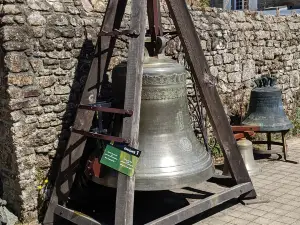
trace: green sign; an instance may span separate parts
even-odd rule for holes
[[[128,146],[117,147],[112,145],[108,144],[105,149],[100,161],[100,163],[105,165],[118,171],[131,177],[134,173],[141,151],[135,149]]]

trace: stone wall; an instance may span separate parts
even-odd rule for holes
[[[26,220],[37,217],[38,197],[37,187],[47,175],[48,171],[55,171],[60,158],[70,133],[69,128],[74,118],[74,110],[80,96],[93,54],[94,47],[105,9],[105,3],[100,0],[1,0],[1,44],[3,52],[0,56],[4,57],[4,65],[0,74],[2,81],[0,91],[1,99],[0,128],[2,141],[0,145],[0,173],[4,188],[4,197],[17,215]],[[300,34],[300,17],[281,17],[261,16],[254,13],[234,12],[225,12],[213,9],[191,11],[207,60],[216,79],[219,92],[227,112],[229,116],[244,113],[247,105],[253,79],[264,74],[275,73],[279,80],[279,87],[282,87],[285,106],[289,115],[293,116],[293,111],[299,103],[295,99],[299,88]],[[184,57],[179,40],[175,39],[168,43],[167,54],[183,63]],[[110,68],[126,57],[126,40],[118,42]],[[166,31],[174,28],[163,4],[163,21]],[[190,98],[194,98],[190,80],[188,80]],[[128,11],[125,16],[124,27],[128,25]]]
[[[291,6],[299,6],[299,1],[297,0],[260,0],[258,5],[259,7],[259,9],[267,8],[267,7],[284,6],[284,5]]]

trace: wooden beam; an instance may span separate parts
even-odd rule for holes
[[[251,180],[242,158],[241,154],[238,150],[236,141],[233,135],[232,130],[226,115],[216,88],[215,84],[205,57],[194,25],[185,1],[179,0],[166,0],[169,10],[177,30],[179,32],[179,36],[187,57],[189,66],[194,77],[202,100],[207,111],[215,134],[226,159],[229,163],[230,171],[233,177],[238,184],[251,182]],[[254,189],[247,197],[257,197]]]
[[[130,147],[138,148],[139,125],[140,117],[141,94],[142,86],[142,75],[143,69],[142,69],[144,54],[145,39],[146,19],[146,0],[131,0],[131,25],[130,29],[135,31],[140,34],[138,38],[130,39],[129,45],[126,84],[125,99],[124,108],[133,111],[133,116],[131,117],[124,118],[123,123],[122,137],[125,139],[130,139]],[[115,225],[133,225],[133,220],[134,195],[135,183],[135,178],[126,176],[120,173],[119,172],[118,176],[115,218]]]
[[[66,202],[73,184],[75,177],[77,167],[73,165],[78,164],[82,155],[86,141],[86,139],[82,139],[82,134],[71,133],[68,143],[65,155],[63,157],[58,175],[45,216],[43,224],[53,224],[55,221],[54,211],[57,205]],[[101,53],[103,52],[99,61],[98,58],[94,58],[90,70],[81,99],[80,104],[84,105],[88,104],[92,104],[96,102],[98,93],[99,83],[107,69],[113,50],[111,46],[115,44],[115,39],[108,36],[101,37],[101,42],[98,39],[98,44],[101,43]],[[110,0],[107,6],[106,14],[104,18],[101,30],[108,31],[115,29],[119,29],[121,24],[127,1],[125,0]],[[90,129],[95,111],[81,109],[78,109],[75,117],[74,128],[87,131]],[[73,169],[68,171],[68,176],[62,177],[59,175],[67,171],[71,165]],[[71,151],[68,150],[74,146],[77,146]],[[96,47],[96,55],[98,52],[98,47]]]
[[[260,127],[258,126],[231,126],[233,132],[242,132],[249,131],[253,131],[257,132],[260,131]]]
[[[177,224],[183,221],[199,214],[207,210],[217,206],[226,202],[234,198],[238,198],[241,195],[248,192],[254,188],[251,182],[247,183],[240,184],[216,194],[213,195],[202,200],[198,200],[185,207],[184,207],[173,212],[148,223],[145,225],[170,225]]]

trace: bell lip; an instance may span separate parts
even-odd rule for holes
[[[212,161],[204,170],[197,172],[193,174],[188,174],[185,176],[181,175],[177,177],[176,176],[172,177],[172,182],[167,181],[167,176],[158,178],[152,177],[154,178],[143,178],[139,177],[135,179],[135,191],[158,191],[176,189],[180,188],[187,187],[201,183],[210,179],[215,173],[215,168]],[[108,187],[113,188],[117,188],[117,176],[115,177],[109,176],[111,177],[100,178],[93,176],[90,180],[98,184]]]
[[[252,92],[259,92],[257,93],[265,92],[269,93],[270,92],[281,92],[281,89],[277,88],[279,87],[273,86],[269,86],[267,87],[257,87],[253,89],[252,88]]]
[[[261,129],[257,132],[274,132],[287,131],[291,129],[293,129],[294,125],[291,122],[283,125],[275,125],[275,127],[272,123],[271,125],[265,124],[263,125],[259,123],[247,123],[246,119],[243,123],[242,121],[242,125],[253,126],[259,126],[260,128]]]

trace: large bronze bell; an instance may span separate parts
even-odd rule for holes
[[[161,190],[166,190],[176,188],[180,188],[205,181],[212,177],[214,173],[214,168],[211,157],[206,150],[196,137],[191,126],[186,93],[186,72],[185,68],[173,60],[163,57],[156,58],[147,56],[143,65],[143,75],[140,120],[139,147],[142,153],[135,171],[136,182],[135,189],[144,191]],[[124,62],[114,68],[112,74],[112,81],[113,95],[121,104],[117,106],[123,109],[125,89],[127,64]],[[116,187],[116,171],[111,171],[106,175],[99,178],[94,177],[93,181],[109,187]]]
[[[291,129],[293,126],[289,119],[287,117],[284,111],[282,100],[282,94],[280,89],[275,87],[275,81],[273,78],[263,77],[260,79],[256,80],[257,87],[252,90],[251,93],[249,108],[244,120],[242,123],[243,125],[256,126],[260,126],[260,131],[272,132],[273,131],[282,131]]]

